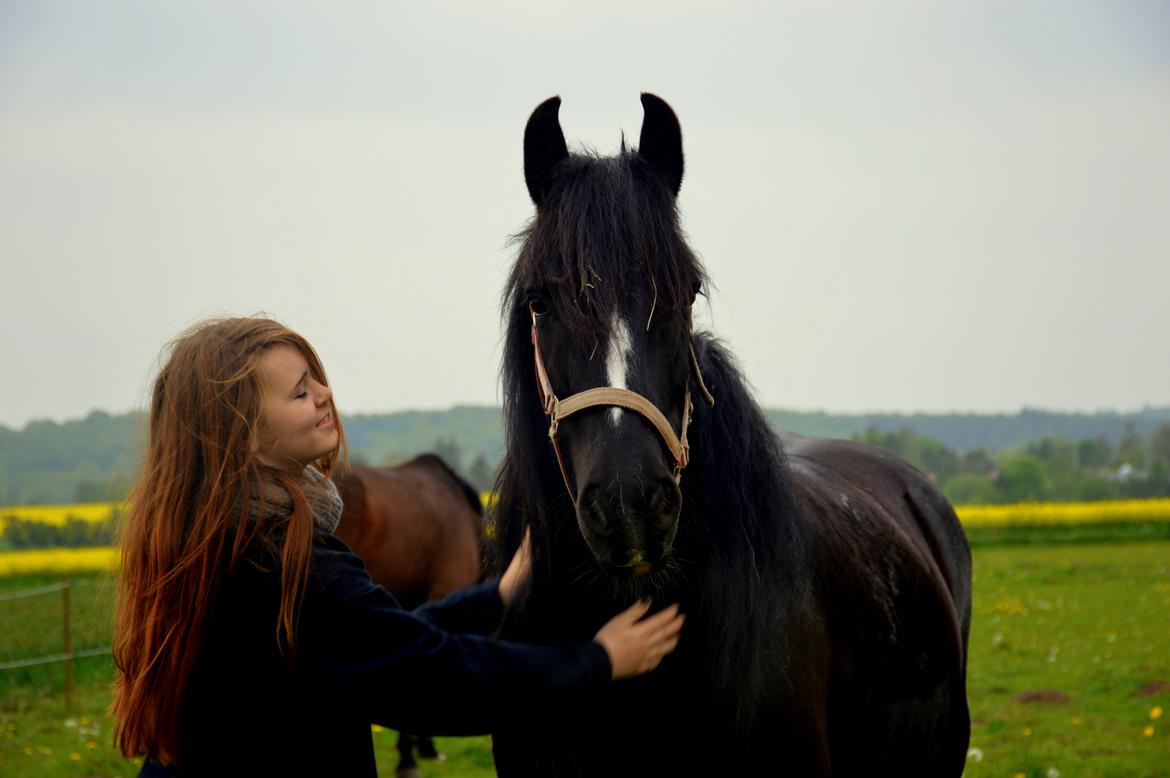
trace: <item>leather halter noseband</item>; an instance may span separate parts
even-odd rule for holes
[[[687,432],[693,408],[688,381],[683,400],[683,411],[680,434],[676,435],[663,413],[649,400],[636,392],[616,387],[599,387],[582,391],[561,400],[554,393],[542,357],[539,342],[536,312],[531,304],[529,310],[532,320],[531,333],[539,397],[545,414],[550,420],[549,434],[567,491],[575,505],[577,496],[571,483],[557,437],[560,422],[572,415],[586,409],[601,406],[613,406],[625,408],[641,415],[657,430],[675,460],[674,477],[676,483],[680,482],[682,469],[687,466],[689,459]],[[691,370],[706,401],[713,406],[715,401],[703,381],[691,340],[688,336]]]

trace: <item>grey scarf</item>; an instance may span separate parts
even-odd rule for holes
[[[304,493],[312,511],[317,528],[327,533],[332,533],[338,525],[343,509],[343,502],[334,483],[314,467],[310,466],[303,471],[306,481]],[[252,516],[265,520],[285,517],[291,513],[293,508],[290,495],[277,483],[267,482],[265,486],[265,497],[262,510],[261,501],[258,494],[252,494],[250,506]]]

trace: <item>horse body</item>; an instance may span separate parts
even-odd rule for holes
[[[788,433],[782,436],[788,470],[800,517],[809,523],[816,573],[813,579],[828,651],[827,730],[834,774],[860,774],[957,775],[962,772],[969,735],[969,718],[965,689],[967,639],[970,621],[970,562],[966,541],[951,507],[925,476],[900,458],[879,449],[845,441],[808,439]]]
[[[364,560],[373,580],[391,592],[404,608],[412,609],[428,601],[441,599],[454,590],[475,584],[481,577],[482,508],[478,494],[436,455],[424,454],[396,467],[378,468],[358,466],[336,482],[345,506],[335,534]]]
[[[592,704],[542,723],[540,733],[500,731],[493,741],[500,776],[559,776],[717,774],[824,776],[887,774],[959,776],[970,732],[965,687],[967,633],[970,620],[970,557],[954,512],[929,479],[896,456],[859,444],[773,434],[730,355],[710,334],[691,334],[690,308],[706,277],[678,230],[675,200],[682,176],[681,137],[672,111],[656,97],[643,95],[646,116],[639,149],[610,159],[569,156],[556,121],[557,102],[548,101],[534,112],[525,135],[525,173],[538,213],[525,238],[505,299],[504,395],[507,454],[501,476],[497,521],[506,561],[527,527],[533,534],[534,576],[500,630],[508,638],[538,642],[590,639],[607,619],[638,596],[651,596],[659,608],[676,601],[689,616],[678,649],[647,676],[616,683]],[[566,395],[601,386],[626,386],[657,406],[666,419],[687,419],[684,407],[700,383],[711,389],[714,405],[696,399],[689,434],[689,463],[679,472],[651,422],[625,410],[593,407],[559,423],[557,454],[547,443],[546,399],[532,367],[541,350],[550,388]]]

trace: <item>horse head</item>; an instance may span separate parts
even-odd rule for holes
[[[559,122],[559,97],[544,101],[531,115],[524,134],[524,172],[536,214],[525,233],[504,301],[510,334],[505,364],[527,419],[543,410],[554,443],[528,439],[526,447],[541,446],[538,456],[560,462],[564,493],[571,502],[581,536],[605,573],[614,578],[660,571],[669,559],[678,528],[682,497],[678,478],[687,458],[686,431],[691,393],[701,384],[692,350],[691,307],[706,282],[705,273],[681,232],[675,203],[683,175],[681,130],[674,112],[662,99],[643,93],[644,120],[638,148],[610,157],[569,153]]]

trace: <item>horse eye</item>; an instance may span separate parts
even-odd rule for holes
[[[535,295],[530,295],[527,300],[529,310],[539,318],[547,315],[549,311],[547,304],[539,297]]]

